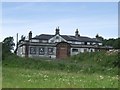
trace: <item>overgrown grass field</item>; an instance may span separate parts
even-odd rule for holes
[[[3,66],[2,70],[3,68],[2,77],[3,75],[2,86],[4,88],[118,88],[118,82],[119,78],[118,73],[118,68],[116,62],[118,61],[118,57],[117,54],[114,54],[110,55],[105,52],[97,52],[95,53],[82,53],[78,55],[73,56],[64,60],[54,60],[35,58],[37,59],[27,58],[22,58],[14,55],[10,55],[4,58],[6,59],[2,61]]]

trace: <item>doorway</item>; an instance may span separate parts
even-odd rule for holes
[[[57,59],[61,59],[66,58],[70,56],[70,44],[69,44],[66,42],[61,42],[57,44],[56,47],[57,48],[56,51],[56,57]]]

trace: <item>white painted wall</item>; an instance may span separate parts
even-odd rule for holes
[[[25,46],[21,46],[23,47],[18,47],[17,55],[21,57],[25,57]]]
[[[83,42],[79,42],[73,41],[67,41],[68,43],[75,44],[85,44]]]
[[[65,41],[66,43],[66,40],[59,35],[57,35],[48,40],[49,43],[52,43]],[[58,40],[57,38],[58,36]]]
[[[86,52],[91,52],[92,49],[92,52],[95,52],[95,49],[93,48],[87,49],[89,48],[72,48],[71,49],[70,51],[72,52],[69,54],[74,55],[81,53],[84,53],[85,51],[85,49],[86,49]],[[79,49],[78,50],[78,52],[73,52],[72,49]]]
[[[98,43],[98,45],[102,45],[102,43]]]
[[[45,47],[44,51],[45,49],[45,54],[44,55],[40,55],[39,52],[39,48],[43,46],[30,46],[29,49],[29,53],[28,57],[50,57],[51,56],[51,58],[56,58],[56,47],[49,47],[45,46],[44,49]],[[36,54],[30,54],[30,47],[36,47]],[[49,55],[47,50],[49,49],[47,48],[53,48],[53,54],[52,55]]]
[[[32,40],[29,41],[31,42],[38,42],[40,41],[36,39],[32,39]]]

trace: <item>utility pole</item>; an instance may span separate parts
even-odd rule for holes
[[[16,43],[16,48],[18,48],[18,34],[17,32]]]
[[[18,44],[18,34],[17,32],[16,39],[16,48],[14,52],[16,54],[17,54]]]

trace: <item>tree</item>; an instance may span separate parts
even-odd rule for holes
[[[4,39],[2,44],[3,48],[3,52],[5,49],[5,51],[10,52],[15,49],[14,48],[15,45],[13,37],[8,37]]]
[[[113,44],[113,47],[117,49],[120,49],[120,38],[119,38],[115,40]]]
[[[14,50],[14,47],[15,45],[13,37],[8,37],[4,39],[2,43],[2,56],[4,60],[4,57],[8,54],[12,53],[12,50]]]

